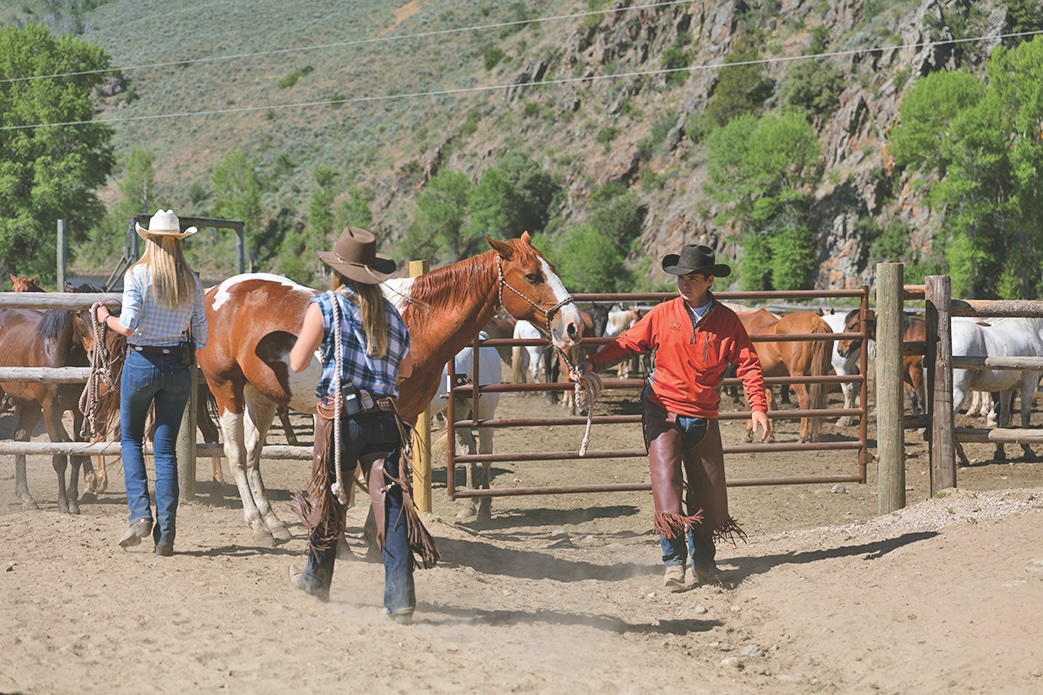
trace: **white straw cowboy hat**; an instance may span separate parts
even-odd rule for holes
[[[315,252],[321,261],[347,278],[363,284],[378,284],[388,279],[397,268],[396,262],[389,257],[376,252],[376,240],[374,235],[367,230],[355,227],[346,227],[340,235],[333,250],[328,252]]]
[[[716,263],[714,251],[710,247],[703,245],[686,245],[679,254],[669,254],[663,258],[661,265],[665,272],[676,275],[686,275],[692,273],[700,273],[707,276],[726,277],[732,272],[729,265]]]
[[[147,229],[136,223],[136,230],[141,239],[146,239],[150,236],[168,236],[182,239],[193,234],[198,231],[196,227],[190,227],[182,232],[179,220],[172,210],[160,210],[152,216]]]

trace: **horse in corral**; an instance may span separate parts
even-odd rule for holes
[[[0,367],[54,368],[72,366],[88,366],[86,349],[82,346],[85,338],[73,320],[74,311],[61,309],[43,311],[23,309],[0,309]],[[76,384],[17,382],[2,382],[0,388],[14,402],[16,423],[14,440],[27,442],[42,415],[51,442],[71,442],[77,437],[82,417],[79,410],[79,397],[82,387]],[[61,513],[79,514],[78,486],[79,472],[88,457],[52,454],[52,465],[58,477],[58,508]],[[37,504],[28,490],[25,455],[16,455],[16,493],[26,508],[37,508]],[[65,411],[73,411],[75,432],[70,436],[61,420]],[[71,461],[71,475],[67,485],[64,477]],[[84,286],[81,291],[98,292],[95,288]]]
[[[616,337],[623,334],[643,317],[645,310],[635,306],[629,309],[613,309],[609,313],[605,329],[604,337]],[[627,379],[636,374],[647,373],[651,371],[651,354],[646,352],[640,355],[634,355],[618,364],[616,370],[618,379]]]
[[[953,356],[989,357],[1010,356],[1043,357],[1043,319],[1029,318],[1004,318],[985,323],[972,318],[953,317],[951,326]],[[970,391],[977,390],[999,394],[1000,413],[997,423],[999,427],[1007,427],[1010,421],[1013,392],[1021,390],[1021,427],[1028,427],[1032,405],[1041,374],[1040,370],[1023,370],[1007,369],[981,370],[953,369],[953,411],[958,412]],[[995,461],[1006,460],[1004,444],[996,442]],[[1034,451],[1026,444],[1021,444],[1026,460],[1037,460]],[[958,441],[957,454],[962,465],[969,465],[969,460]]]
[[[926,411],[926,381],[922,355],[906,355],[902,357],[903,369],[903,383],[914,416]],[[926,324],[924,320],[916,317],[902,315],[902,342],[926,341]],[[843,357],[857,358],[861,340],[856,338],[838,341],[837,352]],[[855,309],[850,311],[845,318],[844,332],[860,332],[859,310]],[[876,341],[876,319],[869,319],[866,326],[866,333],[870,341]]]
[[[513,317],[507,316],[495,316],[481,330],[491,339],[507,339],[512,338],[517,321]],[[511,346],[506,345],[496,347],[502,362],[508,365],[512,365],[512,350]]]
[[[794,376],[824,376],[828,374],[833,340],[776,341],[757,341],[753,344],[760,360],[764,377]],[[753,312],[742,312],[737,314],[750,335],[833,334],[832,330],[826,322],[814,312],[800,311],[787,314],[772,322],[772,313],[763,309]],[[819,383],[806,384],[795,383],[790,386],[797,393],[799,407],[803,410],[824,408],[826,404],[826,385]],[[819,417],[801,417],[799,442],[818,441]],[[748,422],[746,432],[746,441],[752,441],[752,432]],[[769,411],[771,408],[771,399],[769,394]]]
[[[500,393],[480,393],[476,406],[472,397],[457,397],[454,403],[454,416],[456,420],[476,419],[489,420],[495,416]],[[493,451],[493,428],[477,426],[477,442],[471,427],[455,428],[457,451],[472,455],[478,453],[490,455]],[[501,383],[503,363],[495,347],[479,347],[477,382],[480,387]],[[475,383],[474,354],[473,346],[467,346],[457,353],[453,361],[457,387]],[[482,522],[491,519],[491,499],[486,496],[476,505],[474,497],[464,498],[464,507],[458,514],[458,519],[475,517]],[[467,485],[472,489],[489,489],[491,463],[481,463],[481,474],[479,479],[478,463],[471,463],[468,467]],[[449,373],[447,365],[443,370],[437,393],[432,401],[432,413],[436,415],[446,411]],[[484,330],[480,335],[481,340],[486,340]]]
[[[210,331],[208,345],[196,355],[217,402],[225,452],[242,498],[245,518],[259,544],[288,540],[292,535],[270,506],[260,473],[260,457],[264,439],[279,404],[301,412],[314,412],[315,391],[322,369],[317,359],[303,372],[291,372],[287,358],[300,330],[308,303],[319,292],[275,275],[249,274],[232,277],[206,291],[205,300]],[[443,366],[472,341],[501,307],[518,320],[529,320],[550,336],[556,347],[567,348],[582,339],[581,322],[577,308],[550,264],[531,243],[527,232],[521,238],[503,242],[486,237],[492,250],[419,276],[383,284],[385,296],[398,305],[410,332],[413,373],[401,383],[397,409],[405,421],[412,425],[436,393]]]
[[[846,355],[841,354],[839,348],[840,341],[834,342],[831,357],[831,362],[834,372],[839,376],[851,376],[859,374],[859,355],[856,351]],[[842,315],[831,309],[827,312],[823,312],[822,318],[835,333],[844,333],[850,311]],[[858,394],[859,388],[857,384],[848,382],[840,385],[844,400],[844,409],[855,409],[858,405]],[[852,426],[856,421],[850,416],[841,416],[835,424],[840,427]],[[857,316],[858,310],[853,310]]]
[[[12,282],[12,292],[47,292],[35,282],[38,276],[29,277],[25,276],[17,276],[13,274],[9,274]]]
[[[552,359],[548,378],[548,382],[557,383],[567,376],[562,368],[561,360],[565,359],[569,370],[600,349],[601,345],[580,344],[563,350],[554,351],[550,349],[547,353]],[[591,335],[595,337],[604,337],[607,326],[610,309],[609,305],[595,303],[588,309],[580,311],[580,316],[583,322],[584,330],[584,335]],[[560,400],[562,407],[568,409],[571,415],[576,415],[577,405],[573,390],[561,391]]]
[[[541,368],[544,364],[544,353],[547,347],[541,343],[532,345],[514,345],[511,350],[512,383],[538,383]],[[544,337],[537,327],[528,321],[520,320],[515,323],[512,338],[517,339],[540,339]],[[543,368],[545,380],[549,381],[547,369]]]

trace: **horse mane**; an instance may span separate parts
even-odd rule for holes
[[[58,339],[67,328],[71,327],[72,317],[76,310],[64,309],[49,309],[44,311],[43,317],[37,330],[38,336],[45,339]],[[85,282],[78,287],[74,288],[68,283],[66,283],[67,290],[76,293],[100,293],[104,291],[93,285]]]
[[[409,325],[421,325],[430,314],[429,305],[451,306],[463,303],[473,298],[473,287],[487,285],[494,270],[490,259],[496,252],[492,250],[431,271],[415,278],[410,293],[410,299],[402,315]]]

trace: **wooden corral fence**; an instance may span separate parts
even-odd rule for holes
[[[182,502],[195,499],[196,456],[224,457],[223,445],[196,442],[196,391],[194,382],[180,431],[177,447],[180,495]],[[0,293],[0,309],[62,309],[75,310],[88,308],[98,301],[121,304],[122,293]],[[34,442],[0,441],[0,456],[27,455],[68,455],[89,456],[106,455],[117,456],[121,454],[119,442]],[[0,381],[28,381],[40,383],[86,383],[90,374],[90,367],[76,367],[36,369],[8,367],[0,369]],[[278,445],[264,445],[263,458],[271,459],[311,460],[313,450],[309,447]],[[146,442],[145,453],[152,454],[151,445]],[[193,379],[202,378],[197,372]]]
[[[521,488],[500,488],[493,490],[458,489],[455,485],[455,464],[531,461],[566,461],[580,459],[579,451],[519,452],[502,452],[491,454],[456,455],[454,445],[456,428],[503,428],[565,425],[586,426],[587,417],[480,419],[456,420],[454,402],[459,397],[478,399],[480,393],[518,393],[540,391],[570,391],[575,387],[570,381],[545,384],[505,384],[484,386],[474,383],[449,389],[447,408],[447,486],[450,499],[469,497],[636,491],[651,490],[649,483],[629,483]],[[860,376],[773,377],[765,379],[766,386],[796,383],[815,384],[857,383],[860,387],[860,404],[858,409],[774,410],[768,414],[775,420],[848,415],[859,417],[858,439],[853,441],[801,443],[747,444],[723,447],[725,453],[840,451],[857,452],[850,474],[775,478],[729,479],[728,486],[776,485],[839,482],[865,482],[869,454],[867,448],[866,386],[867,350],[862,350]],[[868,315],[868,287],[857,290],[767,292],[728,292],[714,293],[719,300],[740,302],[789,301],[842,298],[858,299],[862,317]],[[657,303],[677,297],[676,293],[649,293],[645,294],[574,294],[577,303],[598,302],[629,305],[637,303]],[[821,340],[866,339],[865,322],[861,333],[770,335],[750,335],[754,343],[765,340]],[[544,340],[503,339],[475,340],[475,362],[474,373],[478,373],[478,346],[548,345]],[[646,458],[644,449],[588,451],[583,458]],[[602,415],[591,418],[594,426],[641,422],[641,415]],[[640,379],[604,379],[604,389],[641,389],[645,382]],[[749,411],[721,411],[720,420],[747,420]],[[611,341],[606,338],[584,338],[584,343],[600,345]],[[449,384],[456,383],[455,372],[450,361]],[[725,386],[742,383],[734,378],[725,380]]]

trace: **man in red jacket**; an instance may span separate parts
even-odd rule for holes
[[[660,535],[666,587],[672,591],[685,590],[685,568],[690,553],[695,582],[716,582],[715,538],[746,537],[741,528],[729,514],[721,437],[718,422],[719,390],[727,364],[733,365],[744,386],[751,410],[754,430],[763,429],[762,442],[771,434],[761,366],[748,334],[734,312],[716,301],[710,290],[715,277],[729,276],[730,266],[716,263],[713,249],[703,245],[686,245],[679,254],[668,254],[662,261],[663,271],[677,276],[679,297],[654,307],[638,323],[576,368],[577,379],[600,366],[607,367],[628,356],[657,349],[655,368],[643,393],[643,434],[648,455],[655,513],[654,527]],[[687,516],[682,509],[683,480],[687,479]]]

